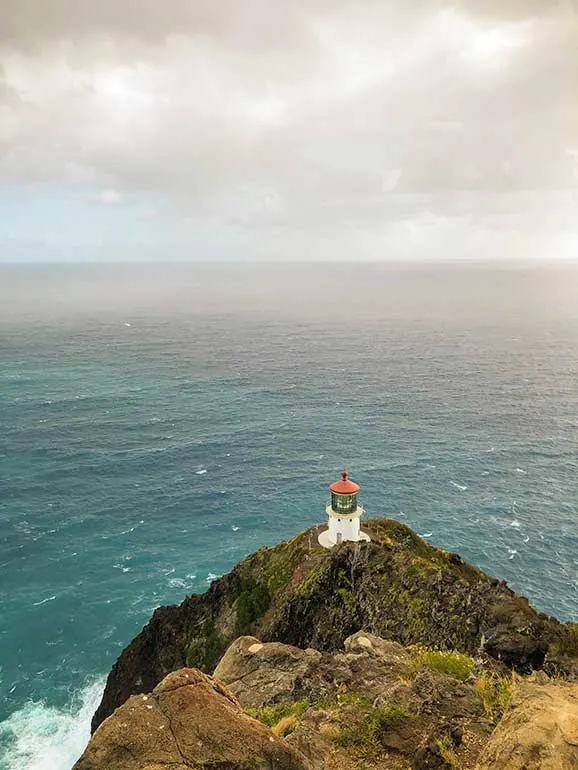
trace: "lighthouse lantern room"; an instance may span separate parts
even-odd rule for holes
[[[369,536],[360,530],[360,518],[364,509],[358,505],[357,494],[360,489],[359,485],[349,479],[347,472],[343,470],[340,480],[330,485],[331,497],[331,503],[325,508],[328,516],[328,529],[323,531],[318,538],[320,544],[326,548],[330,548],[344,541],[370,541]]]

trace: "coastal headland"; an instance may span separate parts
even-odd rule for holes
[[[515,594],[505,583],[468,564],[458,555],[429,545],[407,526],[388,518],[372,518],[363,523],[371,542],[344,543],[330,550],[318,546],[319,527],[314,527],[273,547],[262,548],[236,565],[231,572],[214,581],[206,593],[188,597],[179,605],[159,607],[142,631],[121,654],[109,674],[103,698],[92,720],[93,731],[132,695],[151,692],[170,673],[187,666],[211,675],[230,644],[239,637],[250,635],[264,642],[278,642],[302,649],[313,648],[321,653],[342,651],[346,639],[360,630],[404,646],[419,645],[432,649],[462,653],[524,675],[537,671],[571,680],[578,679],[578,630],[574,624],[565,624],[534,609],[525,597]]]

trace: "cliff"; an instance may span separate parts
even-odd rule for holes
[[[312,647],[321,652],[340,650],[346,638],[360,629],[405,645],[418,643],[443,650],[455,650],[470,654],[482,653],[522,673],[541,668],[574,678],[577,671],[578,637],[576,629],[535,611],[524,597],[517,596],[505,583],[487,575],[453,554],[429,545],[403,524],[389,519],[369,519],[364,528],[372,537],[372,543],[345,543],[329,551],[318,547],[316,527],[274,547],[261,549],[238,564],[231,572],[214,582],[205,594],[188,597],[179,605],[158,608],[147,625],[119,657],[109,675],[103,698],[93,720],[93,730],[133,694],[151,692],[167,674],[186,665],[210,674],[229,645],[235,638],[250,634],[264,641],[276,641],[302,648]]]
[[[171,673],[148,695],[133,695],[99,726],[73,770],[185,770],[191,767],[208,770],[400,770],[544,770],[571,770],[578,767],[578,685],[551,680],[543,673],[522,678],[489,659],[485,664],[462,653],[429,650],[421,646],[406,647],[361,631],[345,640],[343,651],[322,652],[244,636],[235,640],[222,657],[212,678],[190,667]]]

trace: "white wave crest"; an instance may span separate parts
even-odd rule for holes
[[[87,686],[68,707],[58,708],[47,705],[43,702],[29,702],[21,709],[11,714],[9,718],[0,724],[0,770],[69,770],[83,752],[90,737],[90,724],[92,716],[100,701],[104,687],[104,680],[99,680]]]

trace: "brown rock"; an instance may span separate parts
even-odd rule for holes
[[[434,714],[438,717],[451,718],[483,715],[484,711],[482,700],[472,687],[449,676],[424,668],[418,672],[409,689],[411,694],[410,706],[422,713]]]
[[[188,770],[192,767],[207,770],[214,768],[221,770],[264,770],[273,767],[279,770],[308,770],[309,764],[303,755],[264,725],[245,714],[234,697],[219,683],[195,669],[182,669],[168,675],[155,689],[152,694],[133,696],[104,721],[92,737],[85,751],[72,770],[167,770]]]
[[[215,678],[227,685],[232,693],[237,697],[245,708],[259,707],[264,705],[297,698],[302,695],[299,684],[302,680],[313,673],[322,656],[319,652],[311,649],[303,650],[284,644],[274,642],[263,644],[256,637],[245,636],[239,638],[232,643],[219,663],[214,673]]]
[[[415,754],[412,763],[412,770],[452,770],[452,766],[448,760],[444,757],[438,742],[434,741],[429,744],[418,749]]]
[[[305,697],[317,698],[343,685],[350,691],[363,692],[374,697],[380,697],[399,686],[399,678],[407,673],[409,656],[406,650],[400,645],[364,632],[359,632],[345,640],[345,653],[320,653],[312,649],[302,650],[293,646],[274,642],[263,643],[255,637],[247,636],[235,640],[229,647],[214,672],[214,677],[224,683],[245,708],[252,708]]]
[[[576,770],[578,766],[578,685],[559,682],[542,685],[530,682],[520,682],[515,689],[507,712],[494,732],[479,761],[476,770]]]
[[[399,665],[404,666],[408,664],[410,659],[407,649],[400,644],[394,641],[384,639],[373,634],[363,631],[359,631],[345,639],[344,648],[346,653],[363,654],[378,657],[393,667]]]

